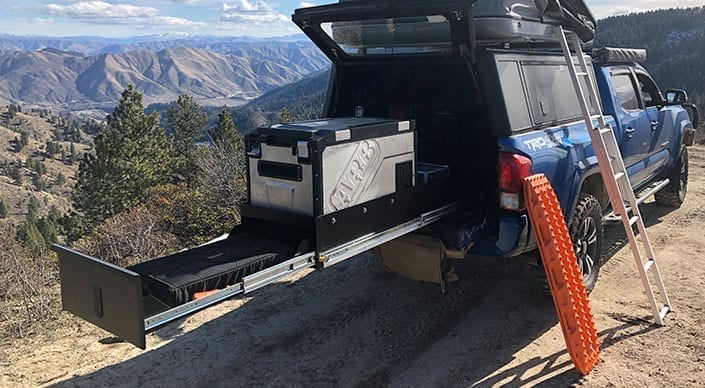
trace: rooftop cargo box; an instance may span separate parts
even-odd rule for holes
[[[477,0],[473,6],[476,39],[480,42],[512,42],[555,41],[555,27],[561,25],[566,29],[576,32],[583,42],[593,41],[597,22],[583,0],[564,0],[560,2],[560,6],[553,0]]]

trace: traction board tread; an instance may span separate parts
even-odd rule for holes
[[[524,188],[527,207],[531,223],[541,255],[542,261],[564,337],[572,362],[581,374],[587,375],[599,361],[599,344],[594,320],[580,270],[562,210],[550,182],[542,173],[524,179]]]

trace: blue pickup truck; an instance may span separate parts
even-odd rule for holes
[[[554,76],[545,79],[551,85],[523,84],[526,94],[514,91],[526,99],[527,104],[538,103],[538,109],[552,109],[551,102],[542,105],[541,97],[531,95],[533,87],[559,88],[566,91],[553,95],[568,101],[562,123],[538,124],[534,127],[497,138],[499,154],[499,192],[501,213],[497,238],[482,236],[468,253],[496,256],[515,256],[535,249],[536,245],[519,198],[521,178],[534,173],[543,173],[551,180],[563,209],[586,285],[589,290],[593,288],[599,271],[603,221],[608,219],[610,204],[585,123],[577,118],[576,101],[569,93],[573,93],[561,64],[562,60],[549,53],[495,51],[490,55],[495,63],[509,62],[525,75],[530,74],[541,62],[548,68],[553,64]],[[613,50],[622,54],[618,59],[610,58],[611,49],[602,49],[603,55],[595,55],[594,73],[599,89],[602,109],[613,129],[632,184],[641,201],[654,194],[656,202],[666,206],[679,207],[686,196],[688,177],[688,156],[687,147],[693,144],[694,128],[693,121],[697,122],[697,109],[689,105],[690,112],[682,106],[687,102],[685,91],[669,90],[664,95],[647,71],[636,62],[645,59],[644,50]],[[513,107],[508,107],[511,116],[519,104],[523,110],[523,102],[513,101]],[[506,87],[518,89],[519,82]]]
[[[541,172],[551,180],[566,217],[588,291],[594,286],[599,270],[604,218],[609,220],[610,204],[565,59],[554,40],[554,26],[545,21],[546,10],[529,1],[478,2],[447,1],[428,3],[412,2],[400,7],[391,2],[352,2],[297,11],[293,19],[334,63],[324,113],[325,117],[340,117],[363,111],[365,115],[415,121],[417,134],[416,161],[449,168],[445,172],[456,185],[454,189],[469,203],[462,217],[447,219],[445,224],[420,233],[416,244],[408,235],[403,244],[376,250],[384,266],[416,279],[438,281],[418,272],[419,263],[428,259],[413,255],[427,245],[428,236],[441,241],[444,251],[458,257],[473,255],[514,257],[537,250],[522,199],[522,178]],[[633,187],[642,199],[655,194],[658,204],[679,207],[687,191],[688,161],[687,145],[692,145],[697,113],[683,90],[661,90],[640,63],[646,58],[645,50],[609,49],[595,50],[593,74],[600,96],[588,96],[593,115],[601,109],[614,131]],[[582,2],[574,1],[558,14],[569,20],[587,21],[575,29],[586,39],[592,38],[594,19]],[[386,13],[397,17],[379,17]]]
[[[522,179],[537,173],[546,174],[555,189],[570,229],[585,284],[591,290],[598,276],[604,219],[610,218],[610,205],[565,58],[553,39],[557,26],[567,25],[583,40],[593,37],[595,23],[581,0],[563,1],[565,8],[538,7],[534,0],[476,1],[461,0],[425,1],[351,1],[297,10],[292,18],[333,62],[322,119],[262,126],[245,138],[248,201],[241,208],[242,221],[225,239],[123,268],[58,245],[63,308],[143,348],[147,332],[224,299],[255,290],[292,273],[311,267],[323,269],[373,248],[384,267],[416,280],[444,283],[455,278],[454,263],[478,255],[501,257],[531,256],[537,249],[522,198]],[[692,144],[698,113],[683,90],[667,90],[664,95],[639,62],[646,56],[642,50],[606,49],[596,52],[593,71],[600,95],[588,95],[588,110],[593,114],[603,112],[614,131],[632,183],[642,199],[655,194],[657,203],[678,207],[686,195],[688,174],[687,146]]]

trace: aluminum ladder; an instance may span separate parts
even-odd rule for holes
[[[620,215],[655,321],[659,325],[663,325],[663,320],[671,307],[661,275],[639,208],[638,203],[626,170],[613,130],[604,117],[601,103],[593,72],[583,53],[580,38],[558,26],[557,31],[558,37],[578,99],[579,104],[592,142],[593,147],[614,213]],[[650,270],[653,275],[653,281],[658,289],[661,305],[654,292],[652,282],[648,275]],[[569,43],[570,36],[579,63],[575,62]],[[597,120],[597,128],[593,124],[593,120]],[[592,103],[594,114],[589,108]],[[581,84],[581,78],[586,82]],[[589,94],[585,93],[585,86]]]

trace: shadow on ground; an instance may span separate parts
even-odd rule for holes
[[[326,270],[314,272],[295,282],[278,283],[258,291],[243,305],[186,333],[182,332],[179,324],[171,324],[155,334],[169,340],[165,345],[86,375],[72,377],[57,386],[149,385],[250,386],[254,385],[331,386],[441,385],[446,386],[539,383],[565,387],[579,381],[581,376],[571,366],[564,350],[543,356],[541,347],[536,348],[537,357],[518,364],[513,361],[517,352],[531,344],[557,324],[552,301],[542,293],[534,272],[524,265],[498,259],[476,258],[467,260],[465,270],[470,276],[451,285],[443,295],[437,285],[419,283],[380,271],[372,255],[364,254]],[[622,325],[601,332],[603,347],[652,329],[647,321],[625,319]],[[611,257],[627,243],[620,226],[615,224],[606,230],[605,257]],[[647,226],[655,224],[672,209],[646,203],[641,209]],[[106,341],[105,347],[131,345]]]
[[[414,383],[418,385],[440,384],[449,385],[479,381],[510,362],[516,352],[529,344],[557,323],[551,301],[540,292],[540,288],[524,266],[491,259],[474,259],[471,277],[452,284],[443,295],[437,285],[417,283],[379,270],[371,255],[362,255],[324,271],[314,272],[295,282],[279,283],[258,291],[242,306],[187,333],[182,333],[175,323],[155,333],[171,339],[167,344],[128,360],[109,366],[87,375],[76,376],[57,385],[61,386],[132,385],[152,384],[249,386],[258,385],[376,386]],[[568,385],[580,377],[570,368],[559,381]],[[462,369],[462,379],[455,375],[458,368]],[[131,346],[123,343],[104,346]]]

